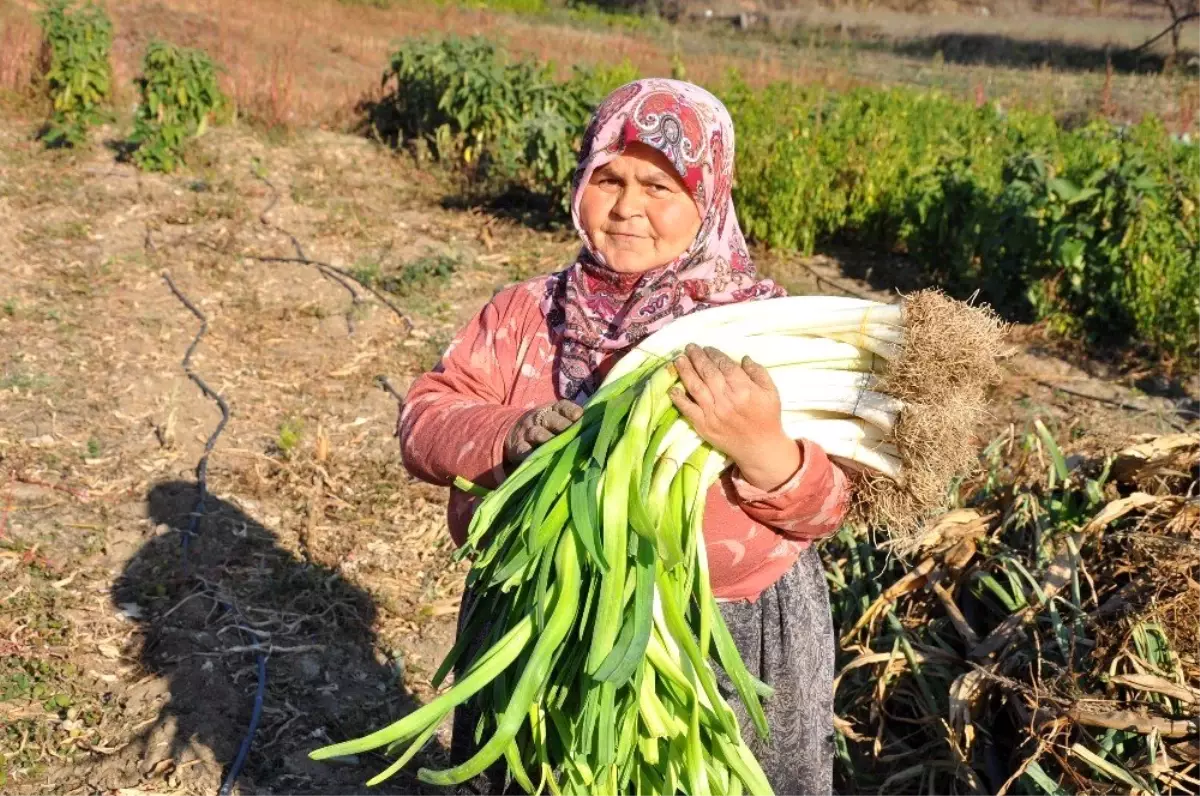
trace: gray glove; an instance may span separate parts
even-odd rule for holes
[[[564,399],[547,406],[531,410],[520,417],[508,435],[504,448],[504,456],[506,463],[513,464],[519,463],[531,453],[533,449],[546,442],[565,430],[582,416],[584,410],[573,402]]]

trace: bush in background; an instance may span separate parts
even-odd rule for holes
[[[85,142],[88,128],[109,119],[105,106],[111,94],[113,77],[110,56],[113,32],[112,23],[104,10],[90,1],[77,7],[72,0],[44,0],[38,19],[43,35],[42,59],[45,66],[44,78],[52,107],[52,114],[41,136],[47,146],[76,146]]]
[[[152,41],[148,47],[143,60],[142,74],[136,81],[140,98],[136,113],[131,143],[137,147],[132,156],[135,163],[144,170],[170,172],[182,161],[185,147],[190,140],[203,134],[211,120],[230,106],[229,102],[219,88],[216,68],[209,56],[200,50],[183,48],[161,41]]]
[[[1109,347],[1138,347],[1186,366],[1196,356],[1200,259],[1197,250],[1196,176],[1200,163],[1196,147],[1174,142],[1156,119],[1122,131],[1103,121],[1065,132],[1047,115],[976,108],[935,94],[902,89],[860,89],[840,95],[784,84],[756,93],[735,82],[725,93],[738,132],[738,178],[734,193],[742,222],[749,236],[777,247],[810,253],[819,242],[835,239],[872,249],[907,253],[929,279],[961,296],[976,292],[1014,320],[1047,320],[1057,331]]]
[[[450,38],[443,41],[410,40],[394,53],[382,81],[395,89],[373,108],[371,122],[375,133],[386,139],[430,150],[439,160],[465,168],[475,187],[496,194],[519,189],[542,197],[564,209],[580,139],[593,108],[612,89],[637,77],[636,70],[627,63],[605,70],[575,68],[569,80],[556,81],[553,66],[528,61],[510,62],[490,43],[480,38],[465,39]]]
[[[907,254],[928,280],[962,297],[976,293],[1014,321],[1044,321],[1059,332],[1110,348],[1134,348],[1190,370],[1198,352],[1200,262],[1197,207],[1198,149],[1173,140],[1156,119],[1122,130],[1102,121],[1067,132],[1049,115],[971,105],[928,91],[862,88],[838,94],[819,87],[782,83],[753,91],[734,75],[719,89],[735,121],[738,156],[734,191],[740,219],[749,237],[777,248],[810,253],[821,243],[837,240],[862,248]],[[383,132],[464,168],[474,184],[494,193],[516,189],[545,198],[565,212],[579,140],[593,108],[610,90],[637,76],[632,67],[574,72],[566,81],[555,81],[552,67],[530,61],[510,62],[493,45],[481,39],[441,41],[411,40],[398,49],[383,80],[396,88],[380,105]]]

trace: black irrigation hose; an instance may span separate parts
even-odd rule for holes
[[[400,404],[404,405],[405,396],[398,391],[391,383],[387,376],[383,375],[376,376],[376,384],[384,391],[388,393]]]
[[[188,378],[193,381],[205,396],[216,402],[222,414],[221,419],[207,440],[196,469],[198,495],[196,505],[191,514],[188,528],[183,535],[181,545],[182,564],[185,575],[191,572],[188,556],[190,541],[197,531],[204,512],[208,493],[207,484],[207,469],[209,457],[218,439],[231,417],[230,408],[222,396],[213,390],[191,367],[191,358],[208,329],[207,317],[177,287],[168,272],[163,272],[163,279],[179,301],[200,321],[200,327],[186,351],[181,365]],[[219,796],[229,796],[244,765],[261,719],[267,679],[266,654],[260,650],[257,654],[257,684],[250,722],[235,759],[219,791]],[[228,609],[236,611],[235,607],[218,600]],[[147,244],[153,249],[152,243],[147,232]]]
[[[272,196],[267,206],[259,215],[260,222],[273,228],[289,238],[300,261],[313,264],[324,277],[338,284],[350,294],[352,306],[345,316],[349,333],[353,334],[355,330],[354,317],[354,308],[362,303],[362,299],[352,285],[342,275],[330,272],[319,263],[310,261],[298,239],[291,233],[270,221],[268,215],[279,202],[280,194],[271,181],[256,170],[252,170],[253,175],[266,185],[271,192]]]
[[[185,353],[181,365],[188,378],[194,382],[204,395],[216,402],[222,414],[221,419],[212,433],[208,438],[196,468],[196,476],[198,488],[197,505],[190,518],[189,526],[182,539],[182,555],[185,574],[190,571],[188,557],[190,540],[197,531],[207,497],[207,474],[208,460],[219,436],[223,431],[231,416],[229,407],[223,397],[210,388],[206,382],[191,367],[191,358],[208,329],[208,322],[206,317],[177,287],[168,272],[164,272],[163,277],[170,290],[201,323],[200,327]]]
[[[260,720],[264,701],[267,674],[266,669],[266,655],[260,651],[257,656],[257,685],[250,723],[247,732],[242,741],[236,758],[228,774],[219,791],[217,796],[229,796],[247,757]]]
[[[352,280],[374,295],[377,299],[391,310],[405,325],[407,331],[411,331],[413,327],[411,319],[377,288],[364,282],[345,270],[331,264],[302,257],[263,256],[247,254],[242,256],[261,262],[290,263],[311,265],[317,268],[326,276],[337,281],[345,287],[341,279]],[[356,296],[355,303],[361,303],[361,298]]]
[[[271,192],[271,199],[259,215],[259,221],[289,238],[297,256],[291,257],[244,255],[252,259],[262,262],[294,263],[310,265],[316,268],[326,278],[338,284],[350,294],[353,308],[364,302],[351,283],[356,283],[390,309],[405,325],[408,332],[414,327],[409,317],[378,289],[345,270],[331,264],[309,258],[299,240],[290,232],[271,221],[268,216],[279,202],[280,194],[271,181],[257,171],[253,171],[254,176],[266,185]],[[345,317],[351,332],[355,331],[352,312]]]
[[[208,320],[202,311],[178,289],[168,272],[163,272],[164,281],[175,296],[200,322],[200,327],[186,351],[181,364],[185,373],[204,395],[215,402],[221,411],[221,419],[207,440],[195,471],[198,491],[197,502],[181,541],[182,566],[185,574],[190,572],[189,552],[191,538],[197,534],[208,496],[207,479],[208,461],[218,439],[231,418],[230,408],[222,396],[211,388],[191,366],[191,358],[208,330]],[[346,317],[350,333],[354,332],[353,309],[363,302],[351,282],[357,283],[370,292],[402,320],[409,332],[413,327],[411,320],[392,302],[377,289],[338,267],[308,258],[298,239],[288,231],[274,224],[266,217],[279,201],[279,193],[270,181],[256,172],[256,176],[272,191],[272,198],[260,215],[260,220],[288,237],[296,251],[297,257],[269,257],[246,255],[261,262],[288,262],[312,265],[324,276],[344,288],[351,296],[352,308]],[[218,792],[218,796],[229,796],[245,763],[261,720],[267,681],[266,652],[260,651],[256,655],[257,683],[250,721],[235,758]],[[379,377],[380,386],[402,402],[403,398],[385,377]],[[156,251],[148,229],[144,243],[149,251]],[[237,612],[236,607],[219,600],[227,609]]]

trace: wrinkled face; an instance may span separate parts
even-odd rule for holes
[[[695,239],[701,225],[701,216],[697,205],[666,157],[654,148],[639,142],[633,142],[614,160],[594,170],[580,197],[579,220],[593,247],[613,270],[623,273],[641,273],[667,264],[686,251]]]

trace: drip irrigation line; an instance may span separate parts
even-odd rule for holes
[[[404,395],[399,392],[391,383],[387,376],[381,375],[376,377],[376,382],[382,390],[388,393],[402,405],[404,402]]]
[[[247,757],[262,714],[265,693],[266,679],[266,655],[260,652],[257,657],[257,674],[258,680],[249,728],[241,743],[239,750],[226,778],[218,792],[218,796],[229,796]]]
[[[413,323],[395,303],[375,287],[336,265],[309,258],[298,238],[270,219],[271,212],[280,201],[280,192],[272,182],[254,169],[253,175],[271,191],[271,200],[258,216],[258,220],[279,233],[286,235],[296,253],[296,257],[265,257],[254,255],[245,255],[261,263],[298,263],[302,265],[312,265],[327,279],[345,288],[355,307],[362,303],[362,298],[349,282],[353,282],[372,294],[401,320],[408,331],[413,331]],[[348,315],[347,322],[353,334],[354,319]]]
[[[310,265],[315,267],[328,277],[337,280],[345,287],[343,280],[351,280],[361,286],[391,310],[405,325],[407,331],[411,331],[413,327],[411,319],[400,309],[379,289],[363,281],[345,270],[331,264],[301,256],[294,257],[266,256],[246,254],[245,257],[261,262],[289,263]],[[361,297],[356,297],[356,303],[362,303]]]
[[[351,335],[354,331],[353,308],[363,304],[363,299],[354,288],[353,284],[359,285],[392,311],[405,325],[407,331],[412,331],[413,324],[406,314],[378,289],[348,271],[328,263],[309,258],[299,240],[289,231],[275,224],[269,216],[279,202],[280,196],[279,191],[267,177],[254,170],[253,175],[266,185],[271,192],[271,199],[259,215],[260,222],[284,235],[289,239],[296,254],[296,257],[287,257],[244,255],[249,258],[262,262],[297,263],[313,266],[326,278],[338,284],[350,294],[352,302],[352,311],[347,313],[346,318]]]
[[[298,259],[314,265],[322,276],[342,287],[351,297],[351,307],[344,316],[347,324],[349,335],[355,333],[354,313],[355,308],[362,303],[362,299],[352,285],[343,275],[330,271],[321,264],[310,261],[298,239],[290,232],[276,225],[270,220],[269,215],[278,203],[280,199],[280,195],[273,183],[256,169],[252,169],[253,176],[265,184],[271,193],[271,198],[267,205],[259,214],[259,222],[272,228],[289,238],[296,253]]]
[[[1186,424],[1165,413],[1157,411],[1153,408],[1128,402],[1123,400],[1075,390],[1064,385],[1035,377],[1030,377],[1033,382],[1052,390],[1076,397],[1082,398],[1113,406],[1127,411],[1154,416],[1180,432],[1188,430]],[[1173,410],[1175,414],[1187,413],[1188,411],[1177,407]]]
[[[222,416],[216,427],[208,438],[196,468],[196,476],[198,488],[197,505],[191,516],[188,528],[182,539],[182,557],[185,574],[189,573],[190,569],[188,556],[190,541],[197,531],[207,497],[207,471],[209,458],[218,438],[229,421],[231,414],[229,407],[223,397],[210,388],[201,376],[194,371],[191,364],[192,356],[208,329],[208,319],[177,287],[168,272],[164,272],[163,277],[169,288],[180,301],[200,322],[200,327],[186,351],[181,364],[188,378],[193,381],[205,396],[216,402],[221,412]]]
[[[852,297],[867,300],[875,301],[879,300],[847,286],[821,274],[805,262],[798,263],[815,278],[819,286],[824,283],[841,292]]]
[[[190,516],[189,525],[181,539],[181,558],[185,576],[190,574],[189,548],[191,539],[196,533],[204,513],[208,495],[207,480],[208,461],[218,439],[230,420],[231,412],[227,403],[221,395],[212,389],[192,367],[191,361],[194,353],[208,330],[208,318],[176,285],[168,272],[163,272],[163,279],[176,298],[200,321],[200,327],[186,351],[181,363],[184,372],[203,394],[217,404],[221,412],[221,419],[207,440],[195,471],[197,483],[197,502]],[[257,685],[250,722],[235,759],[219,791],[219,796],[229,796],[244,765],[261,719],[267,679],[266,653],[261,651],[257,653]],[[238,608],[217,597],[217,601],[226,609],[240,615]],[[153,243],[147,230],[146,239],[147,247],[154,251]],[[251,642],[255,642],[243,629],[243,634]]]

